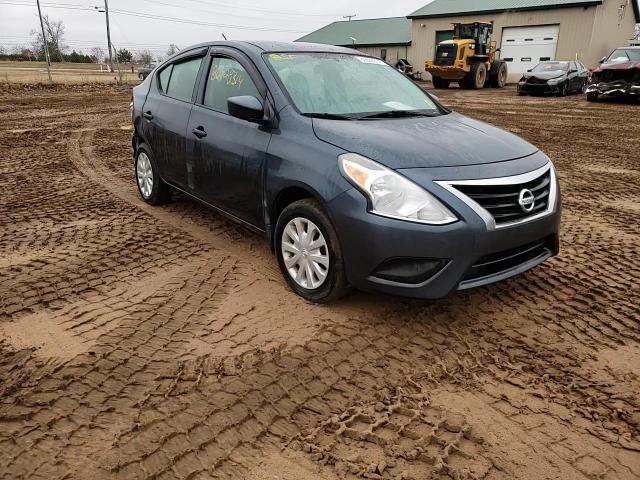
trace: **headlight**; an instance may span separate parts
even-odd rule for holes
[[[457,217],[431,194],[399,174],[363,156],[353,153],[348,153],[339,156],[339,163],[342,173],[368,197],[371,207],[371,212],[386,217],[401,219],[422,223],[439,225],[451,223],[457,221]]]
[[[552,79],[547,82],[551,85],[556,85],[562,81],[564,80],[561,78],[555,78],[557,79]]]

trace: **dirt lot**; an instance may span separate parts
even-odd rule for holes
[[[165,208],[151,208],[139,201],[133,181],[127,91],[104,86],[28,90],[0,86],[0,462],[0,478],[247,479],[251,480],[484,478],[489,479],[640,479],[640,164],[639,106],[615,103],[588,104],[582,96],[546,99],[517,97],[513,91],[438,92],[445,103],[468,115],[500,125],[538,145],[555,160],[565,197],[561,256],[519,278],[429,303],[356,293],[334,306],[311,306],[288,291],[264,240],[182,197]]]

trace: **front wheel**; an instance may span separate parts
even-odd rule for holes
[[[561,97],[565,97],[567,95],[568,91],[568,87],[566,82],[559,87],[558,95]]]
[[[487,78],[487,69],[485,63],[474,63],[471,67],[470,72],[458,83],[462,88],[471,89],[480,89],[484,88]]]
[[[326,303],[339,299],[347,293],[348,287],[341,250],[335,230],[332,223],[318,201],[311,199],[304,199],[295,202],[286,207],[278,218],[274,240],[276,253],[281,271],[291,289],[306,300],[318,303]]]
[[[597,101],[599,96],[598,93],[599,92],[588,92],[587,95],[587,100],[591,102],[593,102]]]
[[[432,76],[432,81],[434,88],[439,89],[445,89],[449,88],[451,81],[437,76]]]

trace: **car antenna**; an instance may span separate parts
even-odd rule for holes
[[[227,40],[227,38],[223,32],[222,35],[222,36],[225,41]]]

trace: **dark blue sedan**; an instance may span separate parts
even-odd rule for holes
[[[385,62],[350,49],[302,43],[219,42],[193,46],[168,59],[134,90],[132,106],[135,171],[140,196],[153,206],[169,201],[173,191],[181,191],[251,229],[265,235],[272,247],[287,282],[296,293],[311,301],[324,302],[341,297],[350,287],[420,298],[439,298],[453,291],[488,284],[524,272],[558,253],[560,195],[553,164],[543,152],[515,135],[451,111]]]

